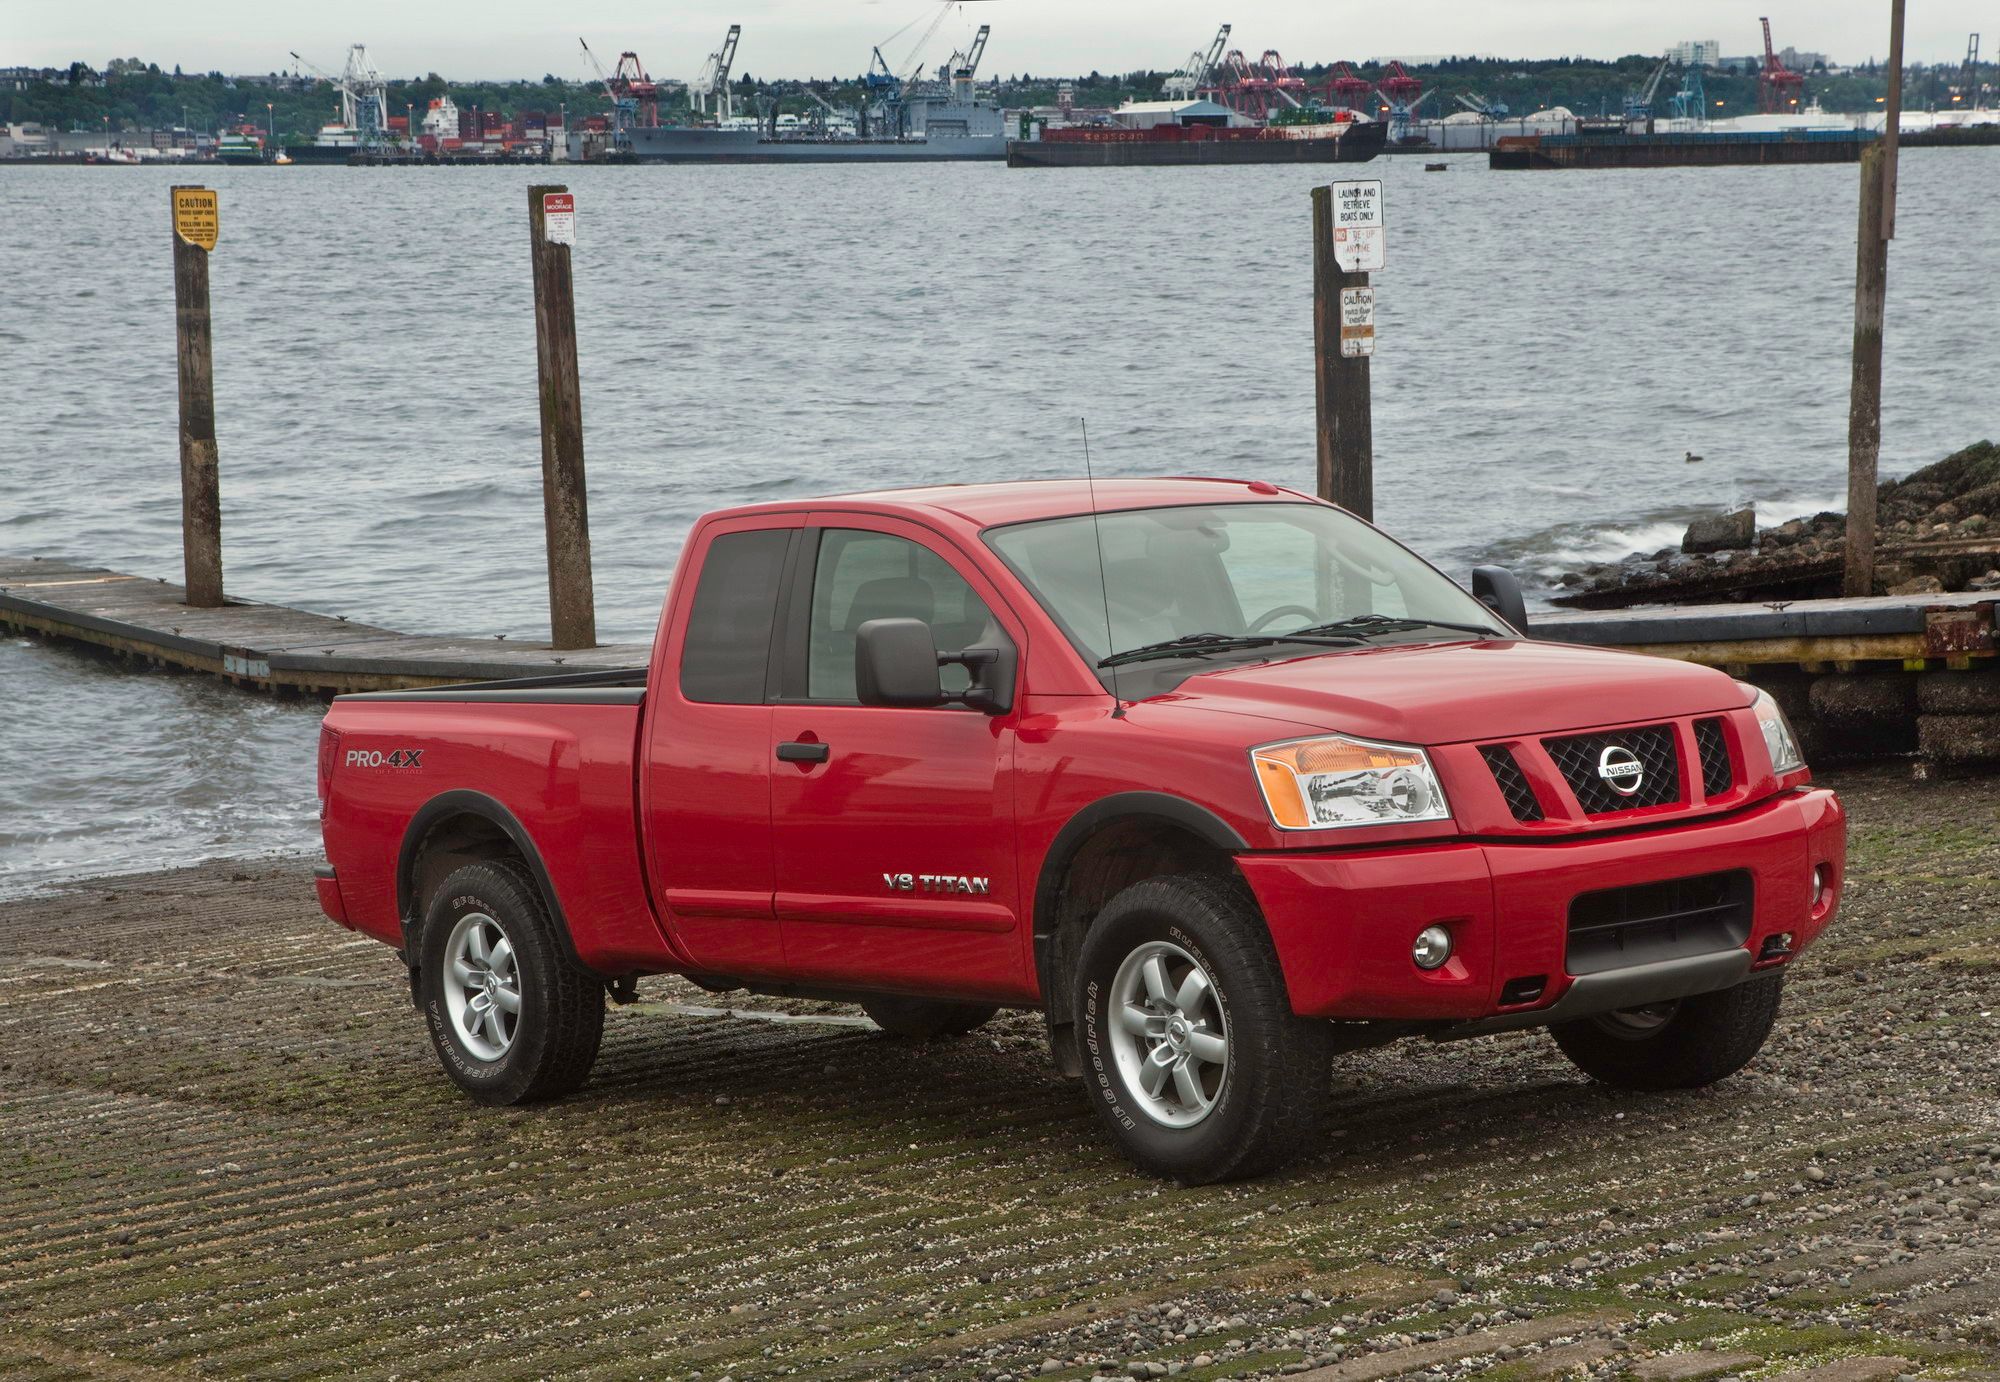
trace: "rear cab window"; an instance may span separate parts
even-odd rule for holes
[[[787,551],[796,529],[774,528],[723,533],[710,541],[688,618],[680,662],[680,691],[689,702],[717,704],[761,704],[767,700],[767,674]]]

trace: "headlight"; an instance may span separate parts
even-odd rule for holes
[[[1757,690],[1752,709],[1757,718],[1775,773],[1780,776],[1802,769],[1805,765],[1796,737],[1783,712],[1775,700],[1763,690]]]
[[[1275,743],[1250,750],[1258,781],[1275,824],[1286,829],[1310,829],[1448,820],[1450,813],[1443,792],[1423,749],[1334,736]]]

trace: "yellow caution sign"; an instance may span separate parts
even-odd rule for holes
[[[218,241],[219,229],[218,193],[212,189],[193,187],[175,187],[173,191],[174,229],[179,238],[206,251],[213,251]]]

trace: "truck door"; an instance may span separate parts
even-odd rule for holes
[[[683,558],[700,574],[692,584],[679,581],[659,635],[662,647],[649,688],[640,780],[644,843],[651,882],[676,937],[701,969],[720,975],[747,977],[783,975],[783,953],[772,901],[774,888],[771,830],[772,663],[784,578],[804,522],[801,516],[728,519],[704,528]]]
[[[1024,632],[984,578],[935,535],[917,525],[886,518],[817,514],[802,535],[786,620],[781,693],[774,707],[772,802],[777,881],[776,903],[789,967],[799,978],[870,988],[901,988],[988,998],[1025,997],[1011,779],[1016,718],[957,707],[867,708],[856,701],[855,632],[869,618],[916,617],[930,624],[939,649],[985,646],[1000,638],[1019,646]],[[946,690],[965,687],[964,669],[947,667]]]

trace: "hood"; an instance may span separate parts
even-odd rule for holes
[[[1723,672],[1669,659],[1567,644],[1512,640],[1465,643],[1398,645],[1290,658],[1199,673],[1162,698],[1207,709],[1288,721],[1302,726],[1394,742],[1426,745],[1516,737],[1716,712],[1748,705],[1751,696]]]

